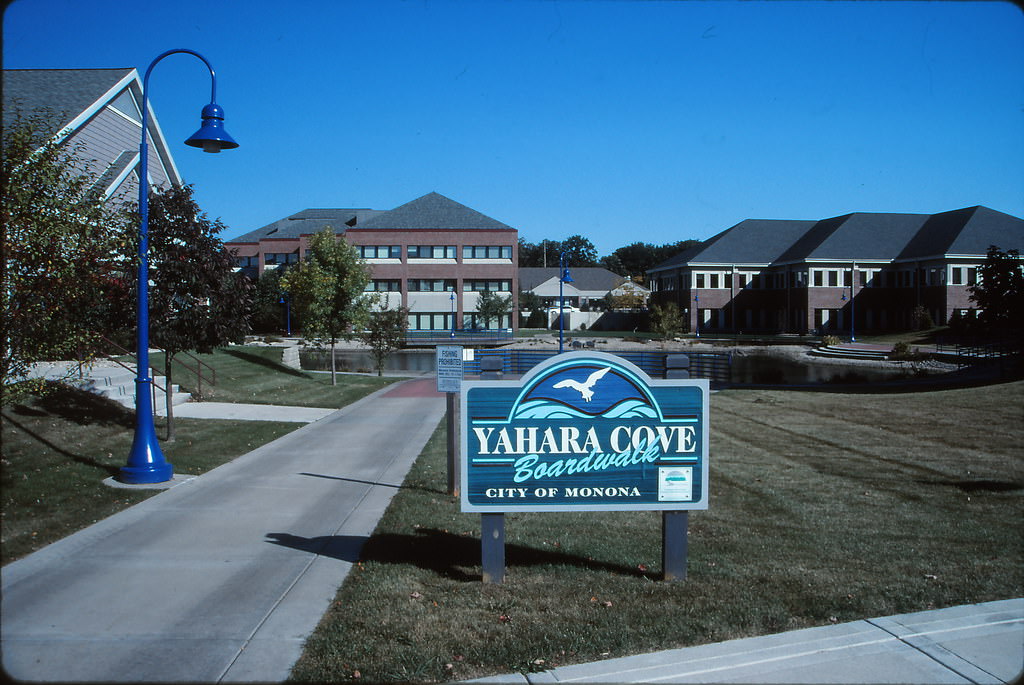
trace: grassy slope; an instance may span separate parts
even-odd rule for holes
[[[558,665],[882,615],[1024,595],[1024,546],[1020,529],[1024,505],[1024,468],[1019,451],[1024,382],[997,386],[900,395],[727,391],[712,396],[711,508],[690,515],[689,577],[684,583],[660,583],[660,517],[657,513],[523,514],[506,516],[507,580],[501,587],[480,584],[479,516],[459,513],[457,502],[444,494],[444,431],[439,430],[410,475],[306,649],[292,676],[299,680],[447,680],[512,671],[542,670]]]

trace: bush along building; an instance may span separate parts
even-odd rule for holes
[[[1004,250],[1024,248],[1024,220],[980,205],[931,215],[888,213],[854,213],[822,220],[746,220],[647,271],[654,303],[676,302],[689,324],[689,331],[732,333],[736,332],[845,333],[913,329],[928,319],[940,326],[956,314],[971,316],[970,286],[977,283],[978,271],[991,245]]]
[[[386,296],[390,307],[408,307],[410,339],[438,339],[455,332],[460,339],[468,330],[499,337],[511,337],[516,329],[518,242],[518,230],[433,192],[391,210],[353,209],[307,209],[226,242],[235,253],[238,268],[254,278],[271,269],[280,269],[306,258],[309,239],[328,226],[357,249],[372,273],[367,289]],[[512,300],[507,314],[485,322],[476,312],[481,295],[488,291]]]

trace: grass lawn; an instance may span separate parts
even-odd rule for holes
[[[984,387],[895,395],[745,390],[722,391],[711,396],[711,509],[690,514],[689,579],[676,583],[660,582],[660,516],[657,512],[506,515],[507,577],[503,586],[480,583],[479,515],[460,513],[457,501],[445,494],[445,437],[442,425],[413,468],[291,674],[294,680],[445,681],[507,672],[544,670],[562,665],[858,619],[1024,595],[1024,463],[1020,451],[1024,381]]]
[[[2,414],[3,439],[0,478],[2,509],[0,516],[0,558],[6,564],[160,492],[156,490],[130,490],[107,487],[101,481],[118,473],[127,460],[134,433],[134,411],[88,392],[67,390],[32,399],[28,404],[5,407]],[[396,380],[371,376],[341,375],[337,386],[332,386],[329,375],[304,373],[279,364],[281,349],[258,347],[234,347],[199,357],[217,369],[218,385],[205,398],[214,401],[261,403],[332,408],[344,406]],[[296,429],[303,424],[273,422],[175,419],[176,441],[164,442],[166,419],[157,416],[155,423],[164,456],[178,474],[201,474]],[[176,369],[175,381],[189,389],[189,380]],[[153,365],[162,368],[163,355],[153,355]]]
[[[204,380],[203,398],[208,401],[330,408],[339,408],[395,381],[395,377],[378,377],[374,375],[339,374],[338,386],[332,386],[329,374],[306,372],[281,365],[282,348],[249,346],[233,346],[216,350],[213,354],[196,355],[200,360],[217,370],[217,386],[210,389]],[[196,390],[195,375],[175,363],[173,380],[188,392]],[[162,372],[165,358],[162,353],[151,354],[151,365]],[[185,358],[187,364],[194,366],[194,362]]]

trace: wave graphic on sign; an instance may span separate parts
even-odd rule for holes
[[[563,403],[544,399],[535,399],[521,403],[517,408],[512,418],[517,419],[569,419],[594,418],[594,414],[571,407]],[[635,399],[627,399],[609,408],[598,416],[605,418],[616,419],[637,418],[658,418],[656,410],[645,402]]]

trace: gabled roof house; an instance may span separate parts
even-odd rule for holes
[[[686,314],[692,331],[848,332],[852,337],[856,331],[903,329],[911,327],[915,310],[927,312],[935,323],[946,323],[954,311],[966,312],[972,307],[968,287],[976,282],[978,268],[992,244],[1005,250],[1024,247],[1024,220],[980,205],[936,214],[878,213],[858,212],[820,220],[746,220],[648,270],[656,302],[675,301]]]
[[[3,71],[3,124],[6,130],[22,120],[37,116],[44,117],[53,128],[56,143],[75,153],[80,165],[79,172],[87,172],[96,178],[94,186],[106,198],[134,202],[138,198],[139,156],[142,122],[140,107],[143,85],[135,68],[113,69],[16,69]],[[180,184],[182,180],[151,106],[148,139],[150,147],[148,177],[150,184],[163,187],[172,184]],[[39,140],[40,147],[47,141]]]

